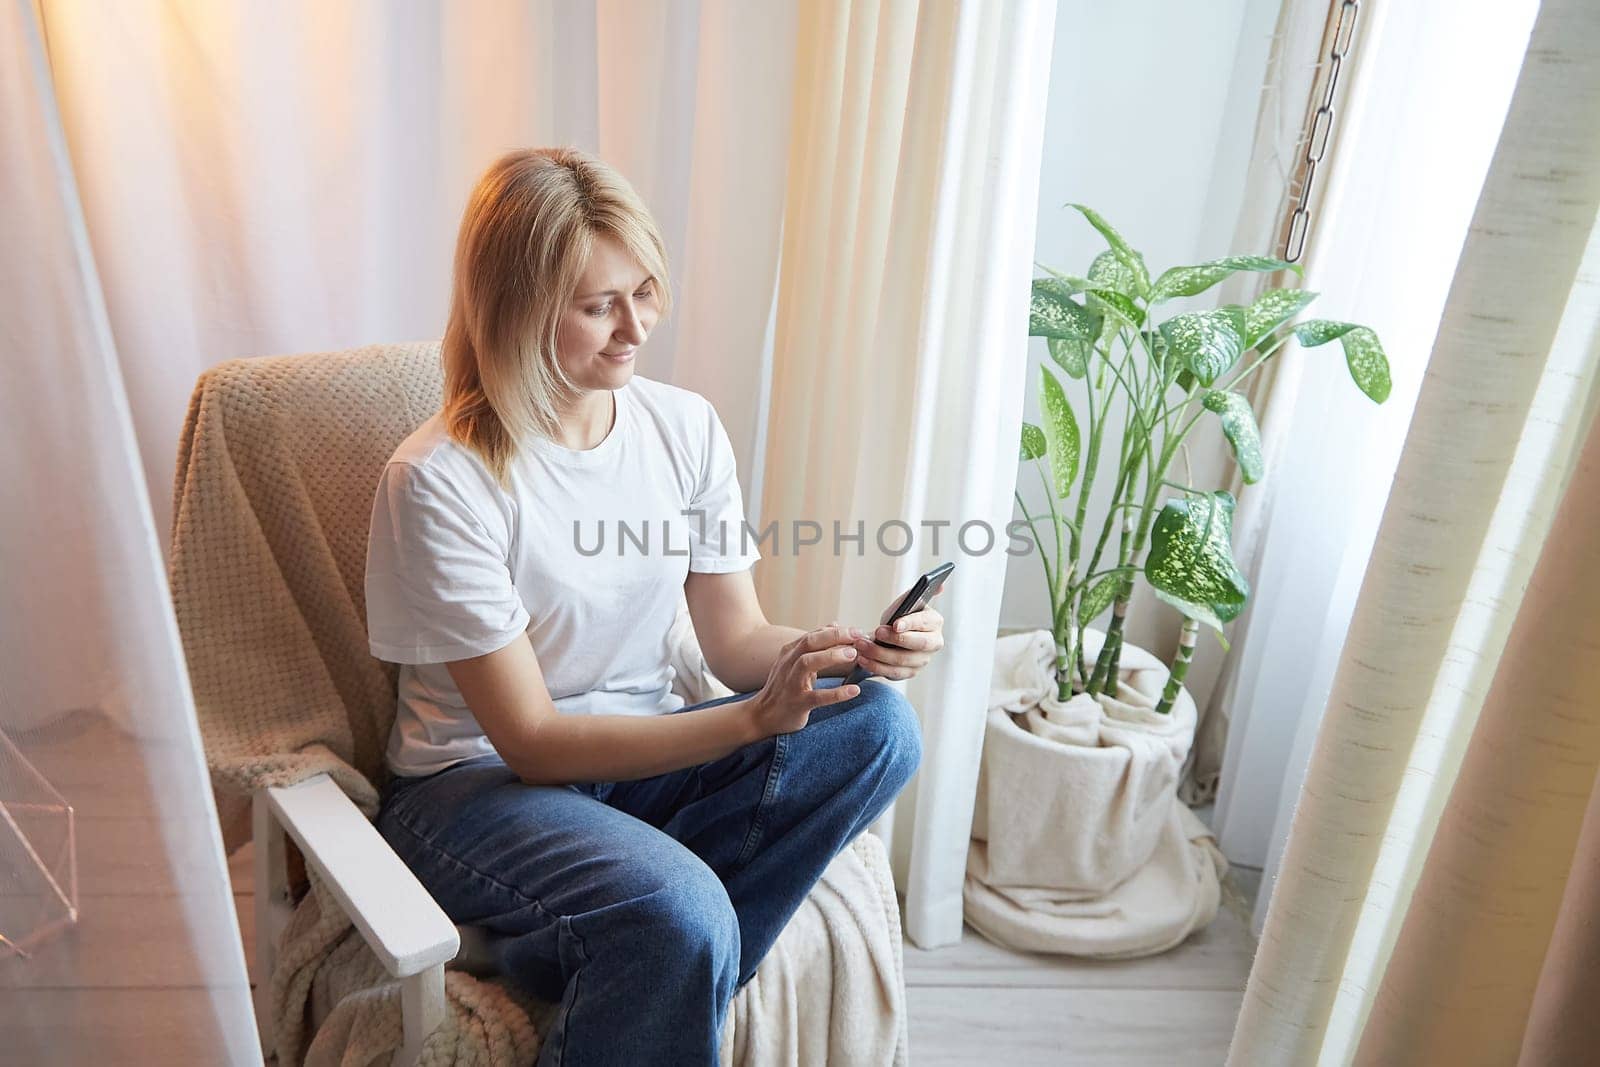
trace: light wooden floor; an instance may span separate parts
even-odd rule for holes
[[[186,827],[162,823],[142,749],[96,714],[76,713],[41,730],[12,739],[75,810],[80,914],[77,924],[38,948],[33,959],[0,958],[0,1065],[23,1067],[142,1064],[204,1065],[226,1063],[229,1035],[219,1034],[212,1007],[212,991],[230,981],[226,968],[194,957],[189,926],[197,912],[184,897],[189,873],[209,862],[204,847]],[[168,839],[181,843],[176,853],[168,849]],[[11,881],[0,877],[0,895]]]
[[[214,983],[183,951],[185,913],[144,777],[134,772],[138,749],[98,721],[80,721],[30,740],[28,755],[74,805],[78,819],[81,918],[78,926],[30,961],[0,960],[0,1065],[213,1063],[223,1042],[210,1023],[209,990]],[[1169,953],[1138,961],[1094,962],[1011,952],[988,942],[968,927],[960,944],[933,951],[905,948],[912,1062],[917,1067],[1003,1062],[1009,1067],[1054,1064],[1218,1064],[1224,1057],[1254,948],[1245,917],[1254,888],[1246,871],[1212,926]],[[254,955],[247,848],[230,859],[246,958]]]
[[[1222,1064],[1255,948],[1246,920],[1248,896],[1233,890],[1232,899],[1210,926],[1173,950],[1157,957],[1126,961],[1089,961],[1016,952],[990,943],[968,926],[960,944],[929,952],[907,945],[905,950],[912,1064],[927,1067],[1002,1063],[1009,1067],[1068,1064],[1113,1065]],[[1242,872],[1243,891],[1248,892],[1249,872]]]

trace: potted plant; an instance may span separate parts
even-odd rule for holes
[[[1244,610],[1250,590],[1230,551],[1234,499],[1226,490],[1195,486],[1175,477],[1189,435],[1202,420],[1216,418],[1247,485],[1265,476],[1259,429],[1242,387],[1292,340],[1309,349],[1340,341],[1355,386],[1380,404],[1390,392],[1389,365],[1375,332],[1359,324],[1320,319],[1294,322],[1318,294],[1291,286],[1268,288],[1248,306],[1230,304],[1158,317],[1163,303],[1201,294],[1239,270],[1303,276],[1298,265],[1250,254],[1172,268],[1153,278],[1142,257],[1098,212],[1074,204],[1108,245],[1081,277],[1043,267],[1047,276],[1033,280],[1029,334],[1046,339],[1050,360],[1041,367],[1040,425],[1024,423],[1019,458],[1037,468],[1049,512],[1033,515],[1017,493],[1043,567],[1052,617],[1047,631],[1000,640],[995,677],[1017,681],[1015,657],[1044,656],[1034,695],[990,716],[974,836],[984,843],[969,871],[981,889],[1011,891],[1006,906],[1017,907],[1021,885],[1086,899],[1116,891],[1153,859],[1188,813],[1175,798],[1176,779],[1192,740],[1196,712],[1182,685],[1203,625],[1227,648],[1222,627]],[[1169,666],[1124,641],[1127,610],[1137,582],[1183,616],[1176,655]],[[1084,383],[1084,419],[1073,409],[1062,376]],[[1110,507],[1091,516],[1091,493],[1109,479]],[[1039,781],[1056,782],[1063,800],[1040,802]],[[1032,796],[1015,798],[1018,776],[1033,781]],[[1122,426],[1114,448],[1108,445],[1108,427]],[[1090,626],[1110,611],[1103,633]]]

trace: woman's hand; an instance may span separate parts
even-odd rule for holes
[[[835,624],[806,632],[782,648],[770,671],[766,685],[749,701],[763,738],[801,730],[807,723],[811,712],[817,708],[859,696],[860,686],[844,685],[818,690],[814,686],[819,673],[852,665],[858,655],[853,641],[866,641],[866,635],[859,629]]]
[[[893,603],[881,615],[879,628],[870,636],[864,635],[855,642],[858,663],[861,667],[887,679],[899,680],[911,678],[930,662],[934,654],[944,647],[942,632],[944,617],[930,605],[897,620],[892,628],[885,623],[895,607]],[[873,640],[900,647],[886,649]],[[942,589],[933,595],[936,599]]]

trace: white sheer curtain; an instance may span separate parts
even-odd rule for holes
[[[1595,699],[1595,515],[1600,512],[1600,450],[1591,432],[1600,381],[1600,182],[1600,15],[1587,0],[1543,0],[1529,37],[1513,22],[1498,29],[1525,52],[1443,313],[1306,774],[1230,1055],[1235,1064],[1518,1062],[1576,1063],[1593,1058],[1594,1048],[1542,1033],[1543,1058],[1522,1046],[1527,1015],[1551,941],[1566,881],[1593,880],[1593,870],[1572,864],[1579,831],[1600,764],[1600,704]]]
[[[40,2],[52,73],[132,407],[161,542],[166,545],[176,442],[190,388],[201,369],[228,358],[435,337],[442,334],[455,232],[472,181],[503,150],[566,142],[600,154],[631,179],[659,219],[676,273],[678,310],[641,353],[640,372],[700,391],[716,403],[739,453],[744,484],[750,485],[764,342],[776,276],[792,76],[794,6],[777,0],[476,0],[472,3],[328,4],[310,0],[224,4]]]
[[[1316,1],[1280,3],[1273,3],[1277,17],[1270,36],[1263,80],[1246,82],[1257,104],[1249,158],[1244,174],[1229,251],[1283,255],[1284,226],[1303,186],[1308,112],[1328,74],[1328,53],[1337,22],[1330,23],[1328,4]],[[1252,486],[1244,486],[1230,447],[1217,426],[1202,426],[1191,444],[1195,485],[1225,485],[1240,501],[1233,520],[1233,554],[1259,601],[1271,595],[1259,582],[1259,551],[1271,500],[1282,481],[1275,473],[1296,430],[1290,419],[1307,363],[1298,359],[1276,359],[1257,370],[1245,391],[1260,425],[1267,478]],[[1201,715],[1192,756],[1179,790],[1182,799],[1195,807],[1216,799],[1226,741],[1235,716],[1239,665],[1258,611],[1251,609],[1231,627],[1232,654],[1195,657],[1184,682],[1199,704]],[[1265,289],[1285,283],[1281,276],[1240,272],[1217,286],[1215,301],[1248,305]],[[1313,381],[1339,376],[1337,366],[1316,367]],[[1252,71],[1246,64],[1236,73],[1235,92]],[[1213,183],[1236,180],[1231,172],[1219,172]],[[1355,72],[1346,69],[1342,76],[1346,86]]]
[[[5,348],[0,397],[8,504],[0,513],[0,724],[77,809],[81,920],[28,961],[6,960],[0,1046],[32,1063],[117,1062],[138,1039],[142,1054],[184,1062],[259,1062],[238,930],[162,566],[178,432],[196,375],[221,359],[439,336],[443,326],[453,236],[468,186],[499,151],[530,144],[572,143],[604,154],[630,175],[663,223],[679,282],[679,314],[652,339],[641,370],[705,392],[730,426],[747,480],[756,442],[762,353],[774,295],[788,140],[794,11],[785,3],[578,0],[387,5],[5,2],[0,32],[0,222],[0,312]]]
[[[75,810],[77,923],[18,958],[0,946],[0,1058],[39,1065],[120,1061],[139,1052],[125,1039],[161,1019],[168,1040],[158,1053],[174,1062],[260,1063],[238,928],[191,697],[121,373],[56,108],[44,43],[30,0],[6,0],[0,7],[0,214],[0,332],[4,345],[0,399],[0,476],[7,498],[0,510],[0,728]],[[12,867],[30,861],[10,832],[18,826],[8,813],[0,838],[4,920],[27,917],[14,894],[25,884]],[[16,804],[22,826],[53,834],[13,791],[26,785],[15,763],[0,757],[0,804]],[[18,942],[27,930],[0,929]]]
[[[1292,350],[1283,357],[1301,366],[1275,384],[1264,433],[1281,441],[1255,549],[1255,597],[1234,647],[1223,693],[1232,715],[1214,821],[1223,850],[1234,863],[1266,868],[1254,924],[1260,929],[1296,797],[1341,651],[1445,301],[1448,286],[1514,84],[1536,5],[1532,0],[1501,4],[1425,1],[1407,5],[1363,5],[1356,59],[1341,75],[1347,86],[1327,163],[1318,178],[1325,192],[1306,257],[1305,287],[1325,293],[1310,309],[1314,315],[1371,324],[1382,338],[1392,366],[1393,388],[1387,403],[1377,407],[1350,385],[1337,349]],[[1288,380],[1299,383],[1287,396],[1275,395]]]
[[[937,558],[960,561],[938,605],[946,616],[946,651],[907,688],[923,719],[924,763],[913,785],[875,827],[889,842],[897,883],[906,893],[906,935],[925,949],[956,942],[962,933],[962,892],[996,627],[1003,588],[1026,365],[1026,319],[1054,9],[1048,0],[948,4],[845,2],[803,7],[761,518],[789,539],[792,522],[816,522],[825,533],[817,549],[775,555],[762,565],[757,581],[774,617],[808,627],[838,619],[870,627],[891,599]],[[997,534],[992,552],[968,554],[955,544],[960,526],[981,519]],[[906,537],[891,530],[882,549],[876,533],[894,520],[918,532],[910,551],[894,556]],[[833,524],[866,540],[834,552]],[[925,523],[947,523],[936,549]],[[966,543],[980,550],[984,539],[974,526]]]

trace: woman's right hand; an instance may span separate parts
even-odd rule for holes
[[[865,636],[859,629],[835,624],[806,632],[782,648],[770,671],[766,684],[751,700],[752,710],[764,737],[799,731],[805,727],[812,711],[819,707],[851,699],[860,693],[859,685],[842,685],[817,690],[813,685],[822,671],[853,664],[857,655],[852,642]]]

